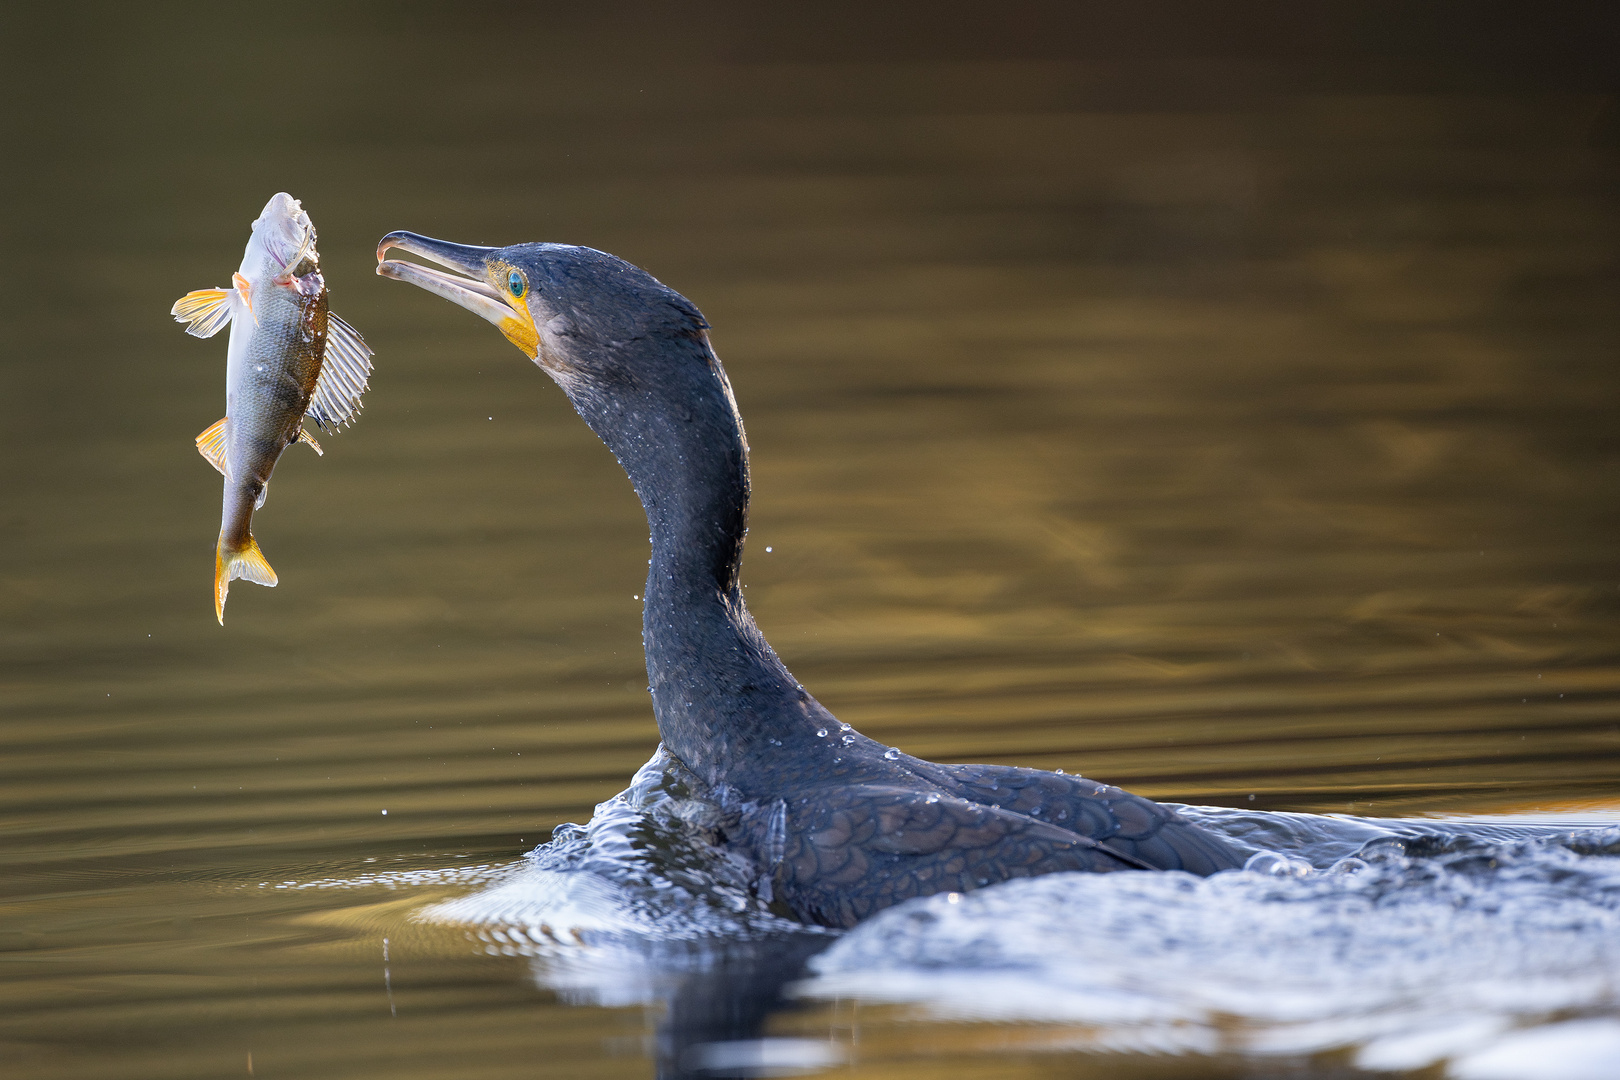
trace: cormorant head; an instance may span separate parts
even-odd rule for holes
[[[474,312],[498,327],[505,336],[567,389],[641,380],[639,376],[668,377],[669,372],[639,372],[636,368],[698,357],[709,350],[671,349],[657,347],[672,339],[700,342],[707,324],[692,303],[628,262],[592,248],[534,242],[498,248],[460,245],[401,231],[386,235],[378,246],[378,274],[417,285]],[[392,248],[423,257],[456,273],[383,257]]]

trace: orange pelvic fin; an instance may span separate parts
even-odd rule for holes
[[[249,535],[245,547],[236,551],[228,551],[222,541],[216,549],[215,594],[216,617],[223,626],[223,613],[230,581],[239,578],[263,585],[274,587],[278,581],[277,575],[268,563],[254,539]]]
[[[229,417],[225,417],[215,423],[198,435],[195,441],[199,453],[223,475],[228,476],[227,465],[227,450]]]

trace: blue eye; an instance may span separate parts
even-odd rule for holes
[[[519,272],[514,270],[509,274],[508,281],[508,288],[514,297],[522,298],[526,290],[526,284],[523,277]]]

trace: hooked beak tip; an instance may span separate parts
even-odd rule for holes
[[[397,246],[399,241],[411,234],[395,231],[385,235],[379,242],[376,252],[376,256],[379,264],[383,262],[387,251]]]
[[[409,254],[425,258],[439,265],[476,279],[483,276],[488,260],[496,248],[457,244],[401,230],[388,233],[378,242],[377,255],[379,262],[385,261],[385,253],[391,249],[398,249]]]
[[[395,232],[385,236],[379,243],[376,273],[380,276],[410,283],[463,307],[498,327],[506,337],[532,358],[537,357],[539,336],[527,306],[491,286],[483,277],[494,249],[453,244],[406,232]],[[459,272],[452,274],[410,261],[382,258],[393,247]]]

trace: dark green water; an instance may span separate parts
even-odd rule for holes
[[[918,756],[1079,770],[1155,797],[1207,804],[1371,815],[1620,813],[1620,306],[1617,104],[1601,65],[1607,29],[1553,16],[1449,32],[1444,22],[1274,21],[1268,8],[1229,22],[1170,7],[1139,24],[1089,8],[908,20],[849,8],[770,20],[746,10],[457,13],[425,6],[214,13],[83,5],[5,16],[5,180],[0,545],[0,1072],[31,1077],[643,1076],[654,1016],[639,1008],[573,1007],[455,934],[410,923],[411,910],[466,887],[276,890],[262,884],[509,862],[619,788],[656,745],[638,643],[646,532],[628,482],[545,376],[468,313],[372,275],[376,238],[396,228],[477,244],[549,239],[604,248],[643,266],[704,309],[748,425],[756,487],[745,579],[758,621],[797,676],[846,722]],[[223,631],[209,608],[220,483],[190,441],[222,413],[224,342],[188,339],[166,314],[181,293],[226,282],[264,199],[284,188],[314,216],[333,304],[378,353],[362,421],[314,455],[289,450],[255,528],[281,587],[235,586]],[[838,1040],[858,1076],[1247,1075],[1248,1064],[1088,1055],[1082,1035],[1035,1026],[931,1023],[849,1001],[784,1018],[784,1030]]]

